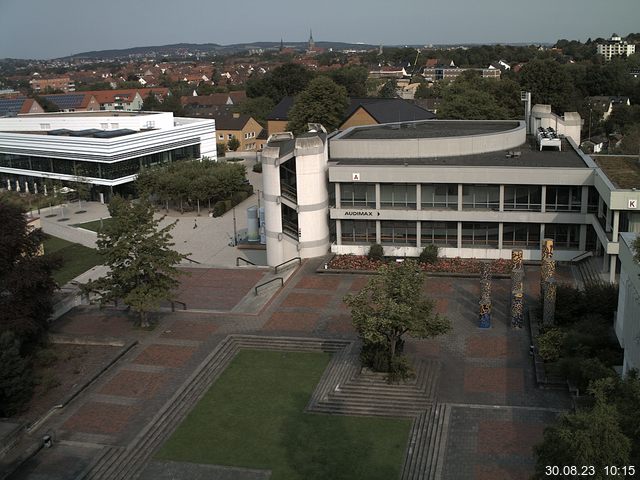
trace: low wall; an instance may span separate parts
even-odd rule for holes
[[[96,249],[97,233],[92,231],[52,222],[42,218],[41,225],[42,223],[42,230],[46,233],[59,238],[91,248]]]

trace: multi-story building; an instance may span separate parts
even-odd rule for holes
[[[629,43],[627,41],[623,41],[620,36],[614,33],[609,40],[604,43],[597,44],[597,53],[603,56],[607,62],[614,56],[623,56],[621,55],[629,56],[635,54],[635,44]]]
[[[449,81],[455,80],[458,76],[462,75],[465,71],[470,70],[478,71],[483,78],[500,79],[501,77],[501,70],[493,67],[472,69],[466,68],[460,68],[453,66],[437,66],[433,67],[424,67],[422,74],[425,79],[429,81],[440,81],[444,80]]]
[[[28,82],[35,93],[45,92],[47,89],[52,90],[60,90],[65,93],[71,92],[75,92],[75,82],[69,77],[46,78],[42,78],[38,76],[35,76]]]
[[[32,114],[9,118],[0,118],[0,183],[10,189],[43,193],[46,184],[51,182],[64,183],[80,181],[92,184],[92,197],[97,198],[102,194],[107,200],[113,192],[129,193],[132,184],[141,168],[189,159],[216,158],[215,121],[186,118],[174,118],[172,113],[162,112],[87,112]]]
[[[620,238],[620,249],[619,256],[621,264],[619,286],[619,295],[615,323],[615,330],[620,345],[624,350],[623,375],[633,369],[640,370],[640,265],[633,256],[637,253],[634,248],[634,243],[638,237],[638,233],[621,233]]]
[[[352,127],[327,139],[317,130],[298,139],[274,137],[263,150],[263,162],[268,262],[274,265],[295,256],[310,256],[323,248],[339,254],[365,254],[372,243],[381,243],[387,256],[417,256],[424,246],[434,244],[440,248],[440,255],[450,257],[509,258],[513,248],[523,249],[525,259],[538,260],[542,240],[546,238],[554,239],[556,260],[567,261],[587,251],[597,252],[613,282],[617,267],[619,231],[640,231],[640,189],[613,183],[603,168],[579,150],[581,119],[577,113],[566,113],[562,118],[552,114],[549,106],[536,105],[526,121],[426,121]],[[305,220],[313,214],[314,222]]]
[[[239,142],[239,147],[236,151],[255,151],[258,149],[257,138],[262,130],[262,126],[254,119],[248,115],[242,115],[238,113],[228,113],[215,116],[217,130],[216,131],[218,143],[227,143],[235,137]]]

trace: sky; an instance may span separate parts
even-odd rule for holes
[[[562,38],[584,41],[588,38],[609,37],[613,32],[623,35],[640,31],[640,0],[362,0],[358,1],[324,0],[155,0],[0,0],[0,58],[49,59],[88,51],[183,43],[208,43],[229,44],[259,41],[306,41],[312,28],[315,41],[363,42],[376,45],[484,43],[552,43]]]

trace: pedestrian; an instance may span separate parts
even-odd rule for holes
[[[197,224],[197,220],[195,218],[194,220],[194,224],[193,229],[194,229],[198,228]]]

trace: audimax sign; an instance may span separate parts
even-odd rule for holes
[[[356,210],[352,211],[345,211],[344,214],[346,216],[363,217],[367,217],[380,216],[380,212],[369,211],[361,210]]]

